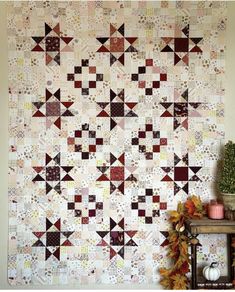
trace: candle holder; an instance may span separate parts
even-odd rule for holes
[[[209,205],[208,206],[208,218],[213,219],[218,219],[216,220],[223,219],[224,219],[224,206],[223,204],[218,202],[215,200],[211,200]]]

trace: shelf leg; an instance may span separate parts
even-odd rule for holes
[[[193,290],[197,289],[197,246],[199,242],[198,238],[197,240],[197,235],[192,235],[192,237],[190,241],[191,245],[191,265],[192,283],[192,288]]]
[[[228,266],[230,282],[233,282],[234,284],[235,276],[235,268],[233,265],[232,267],[233,262],[235,259],[234,252],[235,254],[235,249],[232,245],[235,239],[233,234],[229,234],[227,235],[228,249]]]

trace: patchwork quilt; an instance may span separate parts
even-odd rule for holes
[[[159,279],[158,268],[168,264],[165,248],[169,227],[166,212],[175,208],[178,202],[194,194],[206,201],[214,196],[214,180],[220,145],[224,137],[223,117],[224,113],[223,97],[224,93],[226,2],[213,1],[16,1],[8,3],[9,99],[9,249],[8,273],[9,282],[14,285],[26,284],[103,283],[156,283]],[[217,251],[225,244],[218,241],[216,245],[202,250],[201,259],[205,261],[209,259],[222,261]]]

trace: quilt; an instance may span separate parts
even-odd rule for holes
[[[11,285],[79,283],[83,284],[154,283],[159,280],[158,268],[168,264],[165,248],[169,228],[167,213],[191,195],[198,195],[206,202],[215,196],[215,178],[220,146],[224,138],[224,97],[226,2],[211,1],[16,1],[8,3],[9,108],[9,244],[8,277]],[[216,245],[201,250],[201,259],[205,261],[219,259],[218,250],[225,245],[218,241]]]

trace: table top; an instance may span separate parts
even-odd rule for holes
[[[186,221],[186,229],[192,234],[235,234],[235,221],[229,220],[215,220],[204,217],[205,218],[199,219],[191,219]]]

